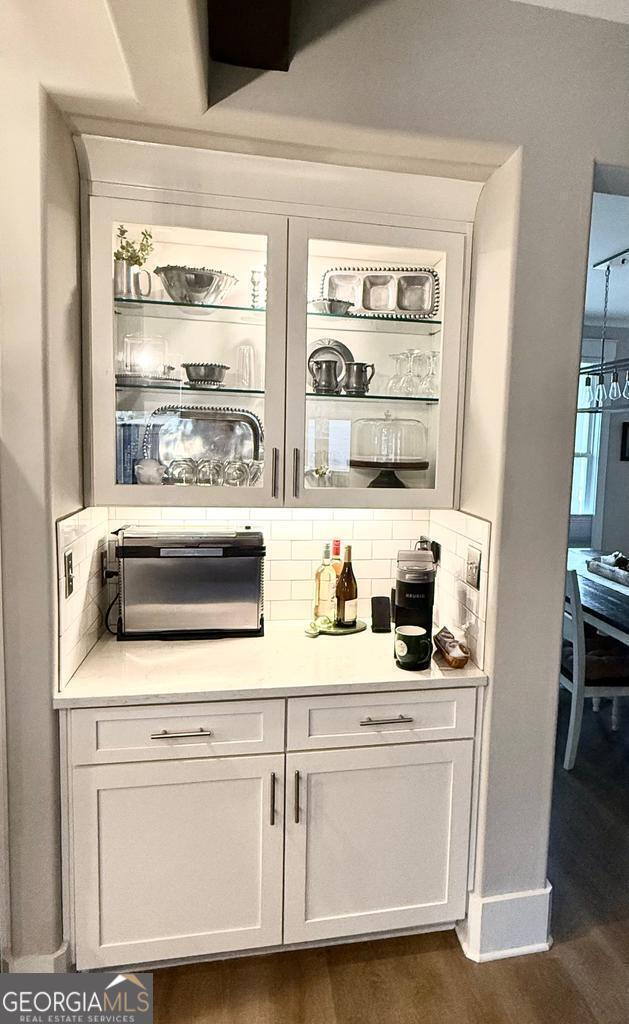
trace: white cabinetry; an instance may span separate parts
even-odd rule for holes
[[[472,741],[458,741],[356,750],[343,750],[290,754],[287,758],[288,793],[293,786],[286,823],[285,942],[297,942],[423,926],[463,918],[465,908],[472,760]]]
[[[77,965],[78,969],[188,957],[279,944],[282,934],[283,790],[283,754],[201,760],[85,766],[74,771],[74,874]]]
[[[155,188],[156,167],[149,187],[91,184],[86,251],[89,255],[86,295],[89,302],[89,341],[86,354],[86,461],[88,502],[115,505],[253,505],[450,507],[455,501],[456,465],[462,423],[466,280],[470,226],[449,219],[448,205],[437,187],[436,211],[430,218],[409,213],[411,191],[421,191],[421,179],[404,180],[409,196],[399,196],[397,175],[378,175],[379,191],[405,214],[368,213],[375,196],[360,190],[365,173],[357,170],[342,186],[344,202],[326,207],[307,201],[308,192],[326,192],[309,183],[300,202],[265,198],[273,189],[274,162],[264,160],[256,191],[228,196],[211,193],[213,156],[208,154],[208,181],[202,186],[184,174],[176,190]],[[117,234],[122,224],[134,241],[149,229],[153,247],[139,276],[135,267],[113,279],[114,254],[121,251]],[[311,302],[323,294],[345,294],[348,288],[354,305],[338,316]],[[227,366],[220,388],[198,382],[198,363]],[[219,270],[224,290],[203,291],[209,275],[190,272],[182,289],[182,267]],[[336,369],[315,369],[310,357],[319,350],[319,361],[336,360]],[[427,209],[436,184],[427,178],[422,208]],[[331,168],[325,174],[331,197],[339,187]],[[234,427],[233,410],[245,419]],[[255,159],[248,158],[253,183]]]
[[[69,915],[77,966],[84,969],[218,955],[227,952],[450,924],[465,916],[469,856],[476,690],[472,688],[289,698],[286,742],[284,700],[233,701],[125,708],[79,709],[67,712],[69,798],[65,848],[69,850]]]

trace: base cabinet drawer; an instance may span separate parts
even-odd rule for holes
[[[77,968],[84,969],[208,955],[219,952],[280,944],[282,935],[283,795],[283,754],[201,761],[94,766],[75,769],[73,782],[74,816],[75,935]]]
[[[284,942],[292,943],[452,922],[465,916],[466,904],[473,741],[464,741],[292,754],[287,755],[287,784]]]
[[[257,701],[219,701],[194,704],[86,709],[73,710],[71,720],[72,761],[74,765],[220,756],[284,751],[284,700],[262,700]]]
[[[379,745],[383,744],[470,738],[474,736],[476,700],[475,689],[457,689],[294,698],[288,701],[287,750],[298,750]]]

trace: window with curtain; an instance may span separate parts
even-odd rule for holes
[[[595,511],[602,415],[597,413],[577,413],[576,426],[571,505],[571,515],[593,515]],[[585,389],[585,376],[579,376],[578,409],[586,406]]]

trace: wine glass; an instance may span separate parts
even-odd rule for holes
[[[391,354],[390,358],[394,359],[395,367],[394,372],[387,384],[386,390],[388,395],[398,395],[403,393],[403,381],[408,368],[409,356],[406,351],[401,353]]]
[[[422,380],[419,359],[423,354],[421,350],[415,349],[408,349],[408,355],[409,359],[408,370],[403,379],[402,384],[402,390],[404,394],[410,397],[416,397],[420,395],[422,387]]]
[[[429,363],[428,372],[423,382],[423,393],[426,398],[439,398],[440,384],[438,368],[438,361],[439,353],[433,350],[429,355]]]

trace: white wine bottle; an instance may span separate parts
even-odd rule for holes
[[[338,578],[342,570],[343,563],[341,557],[340,558],[341,543],[340,539],[334,539],[332,542],[332,558],[331,563],[336,572]]]
[[[343,566],[336,587],[336,599],[337,603],[336,616],[336,624],[343,628],[351,628],[356,625],[357,617],[357,601],[358,595],[357,584],[351,564],[351,545],[346,545]]]
[[[326,617],[335,622],[337,575],[330,561],[330,544],[326,543],[324,547],[322,562],[315,574],[315,598],[314,615],[315,619]]]

